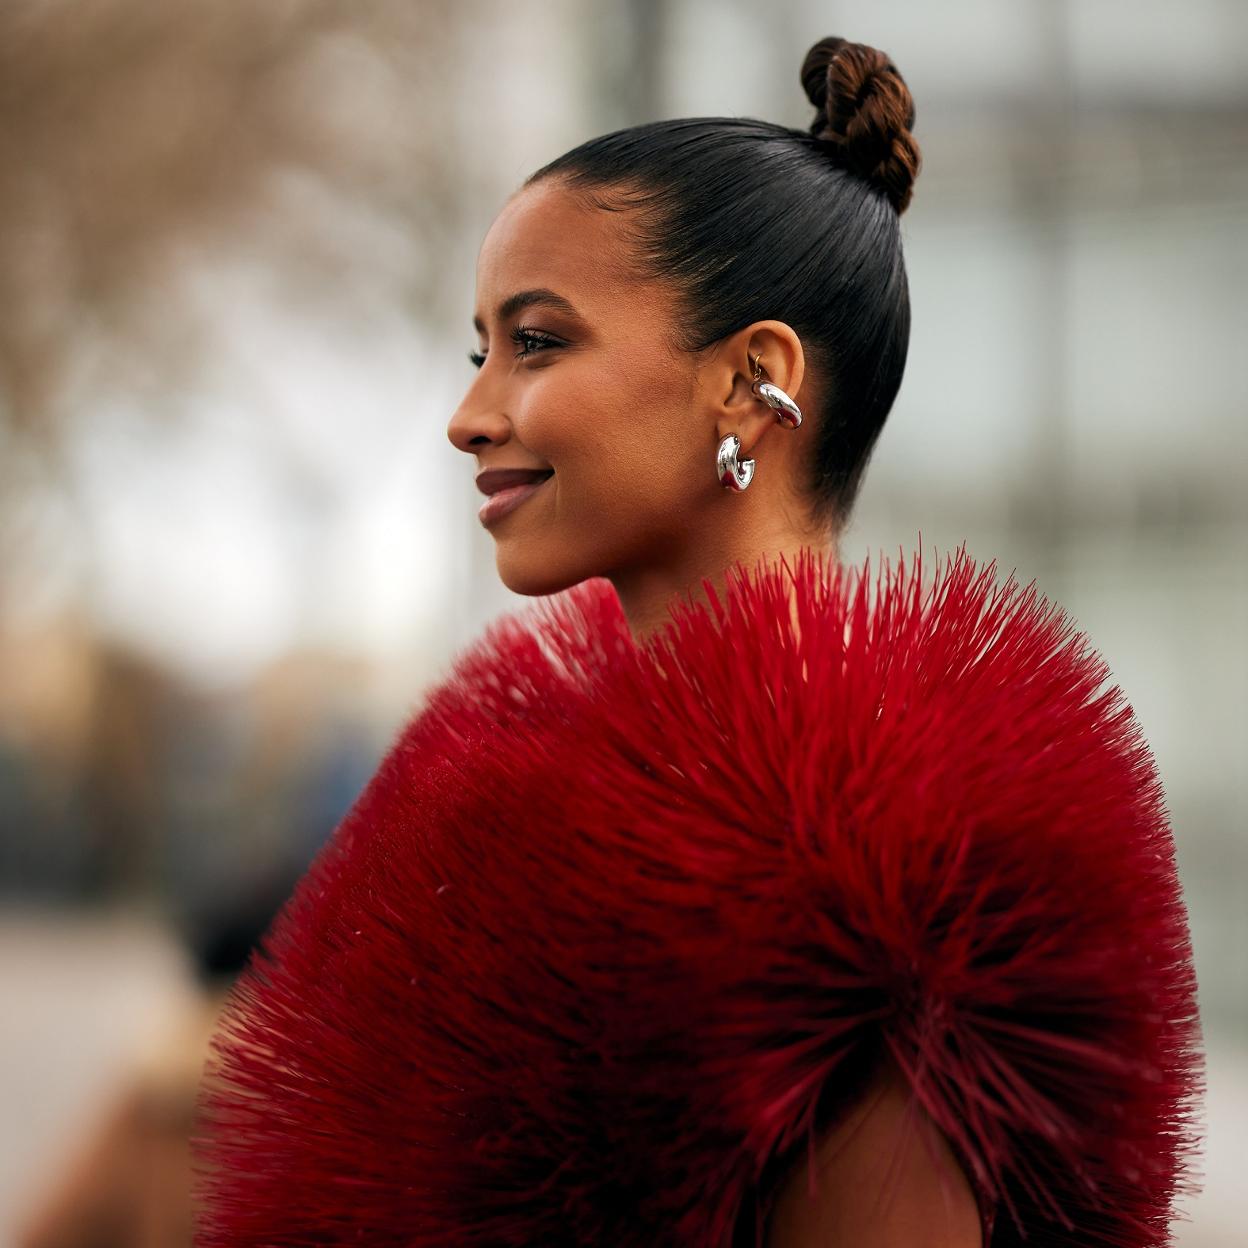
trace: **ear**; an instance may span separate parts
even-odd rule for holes
[[[805,373],[805,356],[799,336],[788,324],[777,320],[756,321],[723,340],[712,358],[700,370],[699,386],[715,403],[716,436],[719,441],[732,432],[741,440],[742,455],[747,455],[767,430],[778,423],[775,411],[752,391],[756,363],[761,365],[760,380],[771,381],[800,404],[798,396]]]

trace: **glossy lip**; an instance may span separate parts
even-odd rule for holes
[[[488,527],[523,503],[526,499],[536,492],[553,477],[554,473],[537,481],[521,483],[498,490],[489,495],[478,510],[478,517],[481,523]]]
[[[516,484],[526,484],[533,483],[536,475],[539,480],[552,474],[554,469],[538,468],[513,468],[495,467],[482,470],[476,474],[475,483],[478,489],[487,495]]]

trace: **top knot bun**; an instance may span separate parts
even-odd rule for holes
[[[902,77],[888,56],[875,48],[838,37],[827,37],[812,45],[801,68],[801,81],[810,101],[818,111],[809,131],[813,136],[835,146],[837,162],[885,192],[898,214],[906,211],[921,161],[919,148],[909,130],[915,119],[914,102]]]

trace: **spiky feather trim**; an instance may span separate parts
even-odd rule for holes
[[[1202,1065],[1189,935],[1161,784],[1131,708],[1099,658],[1061,610],[961,549],[925,585],[921,558],[857,570],[814,559],[731,568],[725,594],[676,605],[665,629],[635,645],[610,582],[596,578],[494,622],[427,696],[291,898],[235,988],[209,1067],[196,1146],[201,1248],[367,1244],[372,1248],[582,1246],[716,1248],[755,1243],[770,1179],[803,1157],[883,1055],[891,1056],[962,1161],[985,1208],[998,1211],[992,1245],[1163,1246],[1176,1194],[1190,1186]]]

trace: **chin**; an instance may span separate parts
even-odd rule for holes
[[[496,565],[499,576],[504,585],[514,593],[534,597],[555,594],[596,574],[596,571],[580,571],[580,561],[552,548],[548,543],[526,542],[522,535],[498,540],[496,547]]]

